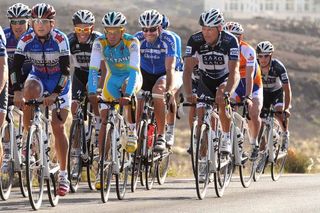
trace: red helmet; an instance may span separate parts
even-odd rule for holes
[[[42,3],[40,3],[33,6],[31,13],[31,17],[34,18],[51,19],[55,18],[56,12],[54,8],[54,7],[48,4]]]

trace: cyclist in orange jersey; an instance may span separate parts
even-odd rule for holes
[[[237,88],[231,97],[238,102],[242,101],[243,99],[247,102],[250,120],[248,120],[248,124],[250,129],[251,143],[255,146],[252,153],[251,158],[253,159],[257,157],[259,149],[258,139],[258,135],[261,125],[261,121],[260,114],[263,102],[263,93],[261,71],[256,59],[256,54],[254,48],[247,43],[243,40],[244,34],[243,36],[244,30],[242,25],[236,22],[227,22],[224,26],[224,30],[230,32],[237,37],[240,45],[240,73],[241,79]]]

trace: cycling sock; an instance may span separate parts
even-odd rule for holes
[[[211,129],[212,137],[213,141],[217,136],[216,135],[216,131],[212,130]]]
[[[128,123],[129,130],[135,130],[136,128],[136,123]]]
[[[229,132],[222,132],[222,137],[225,138],[230,138],[230,136]]]
[[[259,146],[258,141],[256,138],[252,138],[251,140],[251,144],[257,146],[255,147]]]
[[[173,134],[174,133],[174,129],[175,125],[174,124],[170,125],[172,124],[168,124],[167,127],[167,131],[168,133],[172,133]]]
[[[67,170],[60,170],[59,175],[61,177],[68,177],[68,175]]]

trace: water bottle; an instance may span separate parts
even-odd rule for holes
[[[155,125],[151,123],[152,124],[148,124],[147,139],[147,144],[148,148],[152,148],[153,146],[153,142],[155,129]]]

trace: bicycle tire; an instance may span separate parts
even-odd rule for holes
[[[155,154],[153,150],[154,150],[154,147],[157,135],[157,128],[155,128],[154,133],[153,141],[153,145],[152,147],[148,147],[148,145],[146,145],[146,151],[144,159],[144,169],[145,185],[147,190],[151,190],[153,187],[154,182],[156,177],[156,172],[157,162],[154,161]]]
[[[41,159],[40,155],[42,155],[40,148],[40,144],[43,142],[39,135],[41,135],[36,125],[32,124],[29,131],[27,143],[26,156],[26,170],[27,184],[29,199],[31,205],[34,210],[38,210],[41,207],[44,188],[44,178],[43,165],[38,164],[41,163]],[[38,167],[40,171],[34,171]]]
[[[157,181],[159,185],[163,185],[165,182],[169,168],[170,161],[170,157],[171,153],[169,151],[165,151],[165,153],[161,153],[162,157],[158,160],[156,172],[157,177]]]
[[[70,191],[74,193],[75,192],[77,191],[81,177],[82,169],[82,162],[81,153],[83,153],[83,149],[82,148],[85,142],[85,138],[84,127],[80,122],[79,120],[73,120],[72,124],[71,124],[69,140],[68,159],[67,172],[68,170],[68,178],[70,182]]]
[[[120,165],[120,169],[119,174],[116,174],[116,189],[117,197],[119,200],[123,200],[126,192],[127,185],[129,173],[129,168],[128,163],[130,159],[129,158],[129,153],[126,152],[124,148],[121,153],[123,154],[120,155],[121,161],[119,167]]]
[[[10,196],[11,191],[13,182],[14,174],[14,166],[12,157],[11,155],[9,159],[6,159],[6,162],[3,161],[5,160],[4,158],[0,169],[0,196],[2,200],[7,200]],[[3,141],[10,137],[10,133],[8,130],[9,135],[6,136],[6,130],[9,128],[9,124],[10,123],[6,122],[1,130],[1,143],[3,143]],[[5,143],[11,143],[9,139],[9,141]],[[11,144],[9,144],[10,148],[11,149]],[[11,150],[9,150],[10,154],[11,152]]]
[[[239,174],[241,183],[244,188],[248,188],[252,182],[253,178],[254,170],[254,160],[250,159],[249,160],[252,151],[253,149],[253,147],[250,142],[250,136],[248,130],[244,129],[243,128],[242,134],[244,138],[243,139],[242,150],[241,155],[242,153],[241,160],[242,158],[241,165],[239,165]]]
[[[111,141],[107,140],[112,137],[112,133],[113,129],[111,125],[111,124],[108,123],[106,129],[103,139],[102,147],[102,151],[100,163],[100,180],[101,190],[100,188],[102,202],[105,203],[107,202],[109,197],[111,186],[111,181],[113,173],[113,164],[111,160],[111,146],[110,147],[109,145],[109,150],[107,150],[107,142],[111,145]]]
[[[195,172],[196,168],[195,169],[196,154],[196,150],[197,142],[196,138],[197,138],[196,134],[197,130],[197,121],[194,121],[191,129],[190,142],[190,151],[192,166],[192,168],[194,176],[195,176]]]
[[[276,149],[276,153],[275,157],[274,162],[271,163],[271,176],[273,181],[278,181],[283,172],[287,157],[287,153],[282,151],[281,150],[281,145],[279,144],[278,143]]]
[[[200,133],[199,137],[197,141],[196,152],[196,160],[195,164],[196,168],[195,175],[195,180],[197,196],[200,200],[204,199],[209,185],[209,168],[208,149],[208,128],[204,123],[201,127]],[[202,152],[203,146],[207,148],[205,155],[205,158]]]

